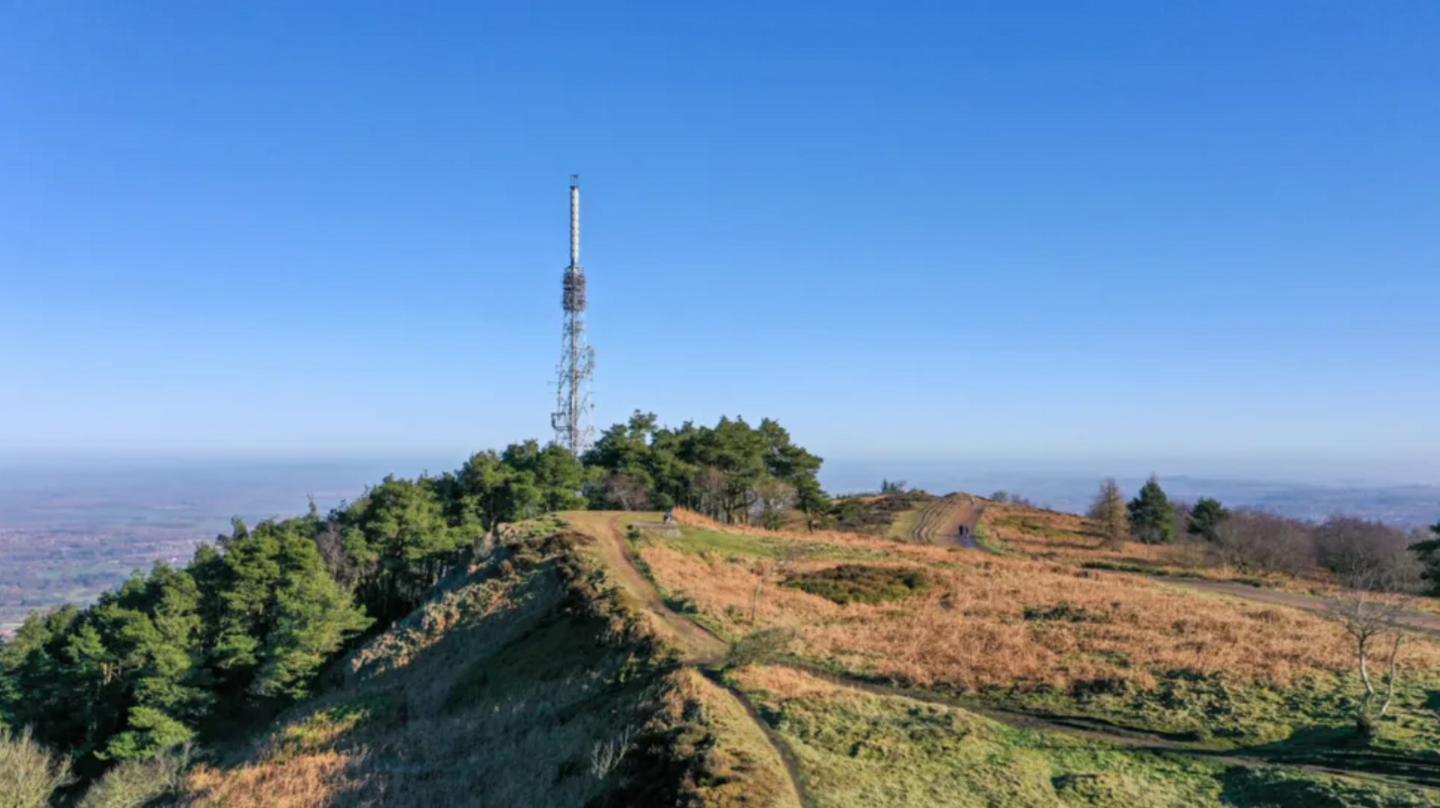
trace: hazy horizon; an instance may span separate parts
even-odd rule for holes
[[[847,490],[857,475],[895,479],[933,479],[938,474],[993,474],[1002,477],[1024,474],[1064,477],[1144,477],[1149,475],[1251,480],[1320,485],[1368,485],[1375,486],[1440,485],[1440,462],[1427,460],[1389,460],[1381,458],[1170,458],[1115,455],[1086,457],[885,456],[832,455],[815,446],[807,446],[826,461],[821,473],[845,477],[836,485]],[[138,455],[54,452],[0,454],[0,469],[65,469],[222,467],[243,468],[281,467],[393,468],[398,475],[411,476],[426,472],[436,474],[459,468],[478,449],[460,452],[316,454],[244,455],[202,452]]]

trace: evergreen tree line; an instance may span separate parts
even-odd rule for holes
[[[1230,565],[1245,573],[1284,573],[1299,575],[1320,568],[1346,580],[1364,571],[1383,588],[1401,590],[1424,588],[1431,594],[1440,595],[1440,523],[1422,531],[1407,532],[1382,522],[1338,514],[1319,522],[1287,517],[1255,508],[1228,508],[1214,498],[1202,497],[1192,504],[1172,502],[1153,475],[1128,503],[1113,479],[1104,480],[1088,511],[1107,545],[1115,547],[1130,539],[1149,544],[1166,544],[1188,539],[1203,543],[1217,563]]]
[[[723,419],[714,427],[658,428],[654,415],[640,413],[605,432],[592,450],[579,460],[561,447],[528,441],[473,455],[456,471],[412,480],[387,477],[356,500],[321,516],[313,502],[306,516],[249,526],[236,519],[229,534],[201,546],[184,568],[158,563],[84,609],[71,606],[31,614],[12,640],[0,647],[0,727],[31,730],[36,740],[66,752],[91,774],[113,761],[153,758],[170,747],[235,731],[310,693],[318,672],[348,646],[385,627],[417,606],[440,579],[482,547],[482,538],[500,525],[564,509],[690,507],[726,522],[749,521],[798,505],[821,513],[829,505],[815,478],[822,460],[793,443],[779,423],[766,419],[753,428],[742,419]]]

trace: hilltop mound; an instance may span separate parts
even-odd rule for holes
[[[592,538],[572,532],[543,530],[510,546],[483,565],[457,574],[424,606],[343,660],[331,673],[330,691],[293,709],[265,736],[234,755],[195,769],[184,784],[184,803],[197,806],[494,805],[572,806],[727,805],[743,791],[746,805],[786,805],[782,767],[735,706],[716,686],[682,667],[676,649],[659,640],[651,615],[633,605],[594,556]]]

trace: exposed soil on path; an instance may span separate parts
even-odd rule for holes
[[[953,494],[933,501],[923,507],[910,534],[910,540],[919,543],[958,546],[985,551],[990,551],[974,539],[974,532],[984,508],[970,496]]]
[[[722,663],[728,649],[727,644],[711,633],[669,608],[635,563],[625,536],[626,524],[640,520],[636,514],[603,512],[567,512],[561,516],[575,529],[596,539],[597,547],[608,567],[615,575],[625,592],[637,601],[657,618],[661,629],[680,649],[686,662],[701,667],[713,666]]]
[[[625,536],[626,524],[640,520],[638,515],[624,512],[570,512],[561,515],[571,527],[596,539],[597,547],[609,569],[615,574],[623,589],[656,617],[662,629],[680,649],[686,662],[701,669],[706,676],[733,698],[762,732],[785,769],[797,804],[805,808],[813,806],[805,790],[801,773],[794,753],[760,715],[757,708],[747,695],[728,684],[717,673],[728,651],[728,645],[708,630],[669,608],[637,565]]]
[[[882,696],[895,696],[967,710],[1006,725],[1072,735],[1115,744],[1138,751],[1191,756],[1223,764],[1251,768],[1278,764],[1314,772],[1359,778],[1440,791],[1440,767],[1409,760],[1388,762],[1376,757],[1370,769],[1353,767],[1360,759],[1347,760],[1349,766],[1271,756],[1247,756],[1238,753],[1209,750],[1162,733],[1122,726],[1089,717],[1045,715],[998,707],[968,704],[962,699],[844,676],[792,661],[789,666],[838,686]],[[797,802],[804,808],[814,805],[803,786],[803,778],[794,752],[762,717],[750,697],[725,682],[717,673],[729,646],[708,630],[668,607],[637,565],[625,536],[625,524],[640,520],[637,514],[606,512],[575,512],[562,515],[572,527],[596,539],[598,550],[627,593],[649,610],[681,649],[686,661],[699,668],[737,702],[767,739],[786,770]],[[916,541],[965,546],[989,551],[981,545],[963,543],[959,527],[968,523],[970,535],[983,509],[971,498],[947,498],[929,504],[911,535]],[[1324,610],[1328,600],[1225,582],[1150,576],[1161,582],[1238,597],[1248,600],[1311,610]],[[1440,616],[1408,611],[1404,619],[1419,631],[1440,634]]]
[[[1261,588],[1233,582],[1151,575],[1150,579],[1164,584],[1227,595],[1254,602],[1291,607],[1314,612],[1323,612],[1334,601],[1321,597]],[[1412,610],[1404,610],[1397,617],[1398,621],[1415,631],[1440,637],[1440,615]]]

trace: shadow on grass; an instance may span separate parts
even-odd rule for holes
[[[1376,739],[1367,736],[1351,724],[1319,725],[1300,729],[1285,740],[1241,749],[1237,752],[1253,758],[1269,760],[1281,764],[1309,765],[1337,771],[1360,772],[1413,785],[1440,787],[1440,754],[1427,750],[1404,753],[1391,746],[1377,745]],[[1331,803],[1279,802],[1283,804],[1326,805]]]
[[[1440,717],[1440,689],[1427,691],[1425,700],[1422,705],[1422,708],[1434,712]]]
[[[1332,790],[1311,780],[1293,778],[1271,770],[1232,767],[1221,776],[1221,794],[1224,804],[1245,808],[1259,808],[1263,806],[1304,806],[1308,808],[1353,808],[1354,804]]]

